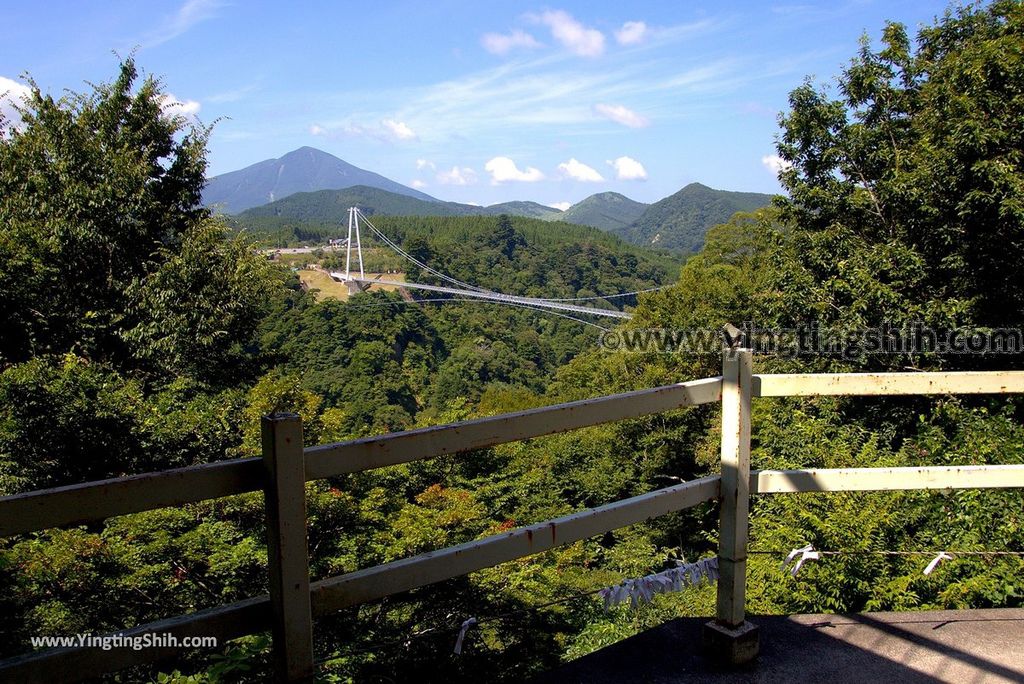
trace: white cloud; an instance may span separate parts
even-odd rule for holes
[[[427,184],[421,180],[415,178],[410,184],[412,188],[419,189],[427,188]]]
[[[170,92],[161,96],[161,103],[165,116],[195,116],[200,110],[201,106],[199,102],[192,100],[180,100]]]
[[[648,34],[648,28],[644,21],[628,21],[623,24],[621,29],[615,32],[615,37],[619,44],[624,45],[632,45],[642,42]]]
[[[13,105],[23,105],[23,98],[29,95],[31,91],[27,86],[13,80],[0,76],[0,116],[4,120],[3,129],[13,126],[18,127],[21,123],[21,118]],[[1,137],[4,130],[0,130]]]
[[[641,128],[650,125],[649,119],[621,105],[596,104],[593,108],[596,113],[612,121],[631,128]]]
[[[548,205],[552,208],[557,209],[561,211],[565,211],[572,206],[572,202],[558,202],[556,203],[552,203]]]
[[[454,185],[463,186],[477,183],[477,174],[471,167],[461,167],[454,166],[448,171],[442,171],[437,174],[437,179],[439,183],[447,185]]]
[[[643,165],[638,161],[627,156],[620,157],[606,162],[615,168],[617,180],[646,180],[648,176],[647,172]]]
[[[370,135],[370,131],[357,132],[351,124],[358,122],[377,133],[379,141],[388,141],[382,129],[369,123],[389,118],[404,122],[428,142],[518,136],[545,141],[555,127],[593,127],[601,120],[593,108],[594,103],[632,107],[655,122],[679,120],[722,107],[726,96],[762,79],[764,72],[732,57],[714,60],[650,61],[646,50],[620,50],[615,60],[596,64],[584,62],[559,46],[559,54],[533,55],[526,59],[497,60],[497,64],[450,79],[415,85],[370,88],[363,90],[325,93],[317,105],[328,111],[351,112],[357,101],[359,116],[343,114],[332,120],[317,112],[300,121],[303,126],[315,121],[336,135]],[[670,29],[652,29],[646,45],[661,45],[690,38],[693,32],[670,33]],[[502,143],[492,149],[508,156],[525,155]],[[491,179],[482,169],[484,158],[478,163],[481,184]],[[282,105],[289,100],[278,96]]]
[[[537,16],[532,17],[549,28],[554,39],[579,56],[596,57],[603,54],[605,47],[605,36],[598,30],[586,27],[579,22],[566,12],[561,10],[548,10]]]
[[[544,174],[539,170],[533,167],[527,167],[524,171],[519,170],[513,160],[507,157],[500,156],[491,159],[485,165],[485,170],[492,175],[491,184],[497,185],[503,182],[513,181],[522,182],[536,182],[544,179]]]
[[[792,164],[782,158],[778,154],[766,155],[761,158],[761,163],[768,169],[777,175],[781,172],[792,168]]]
[[[596,170],[589,166],[580,162],[573,157],[568,161],[558,165],[558,170],[566,176],[574,180],[585,182],[602,182],[604,179]]]
[[[498,55],[504,55],[516,48],[531,49],[541,48],[541,44],[531,35],[521,30],[513,30],[509,34],[487,33],[481,37],[481,44],[488,52]]]
[[[398,140],[412,140],[417,138],[416,134],[406,123],[384,118],[381,122],[382,127],[386,130],[391,137]]]
[[[382,119],[378,125],[365,125],[350,121],[342,123],[336,123],[325,126],[314,124],[309,128],[309,132],[314,135],[336,138],[340,136],[364,137],[387,143],[399,141],[417,140],[418,136],[406,123],[391,119]],[[418,169],[423,168],[418,165]]]
[[[436,165],[431,161],[424,159],[416,159],[416,170],[422,170],[428,168],[432,170],[436,170]]]

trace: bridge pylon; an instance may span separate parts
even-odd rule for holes
[[[353,229],[355,232],[355,241],[359,272],[359,279],[365,278],[362,256],[359,223],[359,213],[356,207],[349,207],[348,232],[348,238],[346,248],[346,257],[344,277],[344,281],[349,284],[350,292],[354,294],[352,276],[350,267],[351,261],[353,241]],[[355,291],[362,291],[363,288],[357,285],[358,289]]]

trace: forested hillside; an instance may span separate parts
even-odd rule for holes
[[[309,445],[717,375],[719,352],[615,353],[598,348],[596,329],[573,320],[495,304],[406,300],[384,292],[319,302],[235,231],[211,218],[200,204],[207,132],[164,112],[158,81],[139,78],[130,58],[112,83],[54,101],[34,88],[24,125],[0,139],[0,495],[259,453],[259,416],[279,409],[300,413]],[[1024,5],[1007,1],[955,11],[911,37],[902,25],[886,25],[879,48],[867,42],[830,87],[807,83],[791,92],[778,143],[787,195],[768,208],[733,216],[710,231],[700,252],[687,261],[655,255],[593,229],[512,217],[370,217],[416,257],[462,280],[519,294],[583,297],[672,285],[636,298],[593,300],[635,311],[628,328],[712,329],[752,320],[765,329],[812,328],[837,333],[918,322],[940,331],[1024,327],[1024,285],[1011,277],[1024,255]],[[325,681],[515,682],[677,616],[713,614],[715,589],[705,585],[655,597],[651,604],[605,610],[593,590],[715,553],[716,505],[708,504],[317,620],[316,656]],[[307,484],[311,570],[314,580],[466,541],[719,471],[716,407],[706,406]],[[1024,606],[1020,556],[957,556],[926,577],[921,556],[876,553],[925,550],[1024,551],[1024,503],[1019,490],[782,495],[753,502],[748,587],[750,614]],[[0,657],[26,652],[32,635],[108,632],[266,592],[263,498],[256,494],[111,519],[103,523],[0,540]],[[1024,463],[1022,400],[989,397],[827,398],[760,399],[754,407],[754,468]],[[874,354],[854,349],[845,354],[758,355],[754,372],[1022,368],[1020,354]],[[212,652],[196,651],[109,681],[264,682],[268,675],[268,638],[257,634]],[[808,544],[845,553],[807,564],[797,578],[779,571],[780,552]],[[452,657],[453,635],[466,617],[508,615],[475,627],[461,657]]]
[[[648,205],[633,200],[618,193],[610,192],[605,192],[592,195],[567,209],[559,219],[567,222],[592,226],[608,231],[619,229],[631,224],[642,216]]]
[[[633,244],[670,249],[690,253],[699,251],[709,228],[726,221],[737,212],[749,212],[767,206],[771,201],[771,195],[716,190],[698,183],[691,183],[676,193],[646,207],[641,215],[628,225],[614,229],[614,233]]]
[[[618,193],[609,192],[592,195],[563,212],[534,202],[507,202],[486,207],[451,202],[429,201],[372,187],[359,185],[338,190],[299,192],[224,218],[229,224],[261,236],[273,235],[276,244],[283,246],[315,240],[323,236],[336,236],[341,227],[347,226],[348,208],[357,205],[365,214],[379,216],[495,216],[503,214],[589,226],[618,235],[626,242],[651,249],[690,253],[698,251],[709,228],[728,219],[736,212],[756,210],[770,204],[771,195],[714,190],[695,182],[676,193],[651,205],[636,202]]]
[[[277,233],[280,240],[306,240],[299,235],[333,235],[339,226],[347,226],[348,207],[358,206],[364,214],[379,216],[496,216],[504,214],[556,221],[561,211],[532,202],[508,202],[486,207],[449,202],[427,201],[365,186],[354,186],[339,190],[324,190],[313,192],[299,192],[282,199],[249,209],[226,219],[231,224],[260,234]]]

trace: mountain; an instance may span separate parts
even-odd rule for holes
[[[555,208],[530,201],[511,201],[479,208],[479,212],[488,215],[494,215],[505,214],[535,218],[546,220],[563,220],[563,212]]]
[[[359,206],[366,215],[393,216],[462,216],[506,214],[593,227],[613,233],[630,243],[643,246],[691,252],[699,250],[707,230],[714,225],[725,222],[737,211],[752,211],[768,204],[773,196],[765,194],[719,191],[694,182],[671,196],[650,205],[634,201],[618,193],[606,192],[593,195],[563,211],[534,202],[522,201],[507,202],[484,207],[432,199],[427,200],[374,187],[359,185],[346,188],[294,193],[272,202],[249,208],[231,217],[231,224],[260,234],[320,235],[348,222],[348,207]]]
[[[559,220],[580,225],[586,225],[609,231],[626,227],[639,219],[649,205],[632,200],[625,196],[614,192],[604,192],[589,196],[580,202],[570,207],[557,218]]]
[[[347,222],[349,207],[357,206],[366,214],[417,216],[452,216],[482,213],[483,208],[470,205],[424,200],[372,187],[358,185],[338,190],[321,190],[313,192],[298,192],[270,203],[248,209],[236,215],[236,220],[243,224],[250,219],[276,217],[295,222],[320,223],[332,223]]]
[[[238,214],[237,219],[243,224],[250,219],[276,217],[293,221],[312,223],[335,223],[347,220],[347,209],[352,206],[359,206],[365,214],[417,216],[451,216],[507,214],[547,220],[558,220],[562,214],[560,210],[533,202],[525,201],[506,202],[485,207],[474,205],[434,200],[427,201],[368,186],[355,186],[339,190],[322,190],[314,192],[298,192],[276,201],[248,209]]]
[[[233,214],[301,192],[347,188],[360,185],[378,189],[428,202],[438,202],[435,198],[374,173],[354,166],[330,154],[311,147],[302,147],[276,159],[269,159],[242,169],[209,178],[203,193],[203,201],[205,205]]]
[[[612,231],[625,240],[634,244],[691,252],[696,252],[702,247],[706,231],[713,226],[727,221],[734,213],[754,211],[769,204],[774,196],[766,194],[724,191],[713,189],[698,183],[691,183],[678,192],[647,207],[641,216],[629,225]]]

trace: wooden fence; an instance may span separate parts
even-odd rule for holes
[[[746,551],[750,495],[771,493],[1024,487],[1024,465],[822,469],[750,472],[750,401],[757,397],[851,395],[999,394],[1024,392],[1024,372],[875,373],[753,375],[749,350],[726,351],[722,376],[439,426],[303,449],[301,421],[294,415],[265,416],[262,426],[263,458],[241,459],[0,497],[0,538],[101,520],[110,517],[261,490],[265,493],[269,583],[269,594],[143,625],[117,633],[125,636],[172,635],[180,641],[187,637],[212,636],[220,643],[249,634],[270,630],[277,678],[287,682],[311,680],[313,672],[313,618],[338,610],[465,574],[714,500],[720,501],[719,579],[716,623],[726,630],[739,630],[745,623]],[[444,549],[313,582],[309,576],[304,485],[307,481],[441,456],[718,401],[722,404],[721,473]],[[31,682],[74,681],[157,660],[175,651],[170,648],[143,649],[71,647],[30,653],[0,662],[0,680]]]

